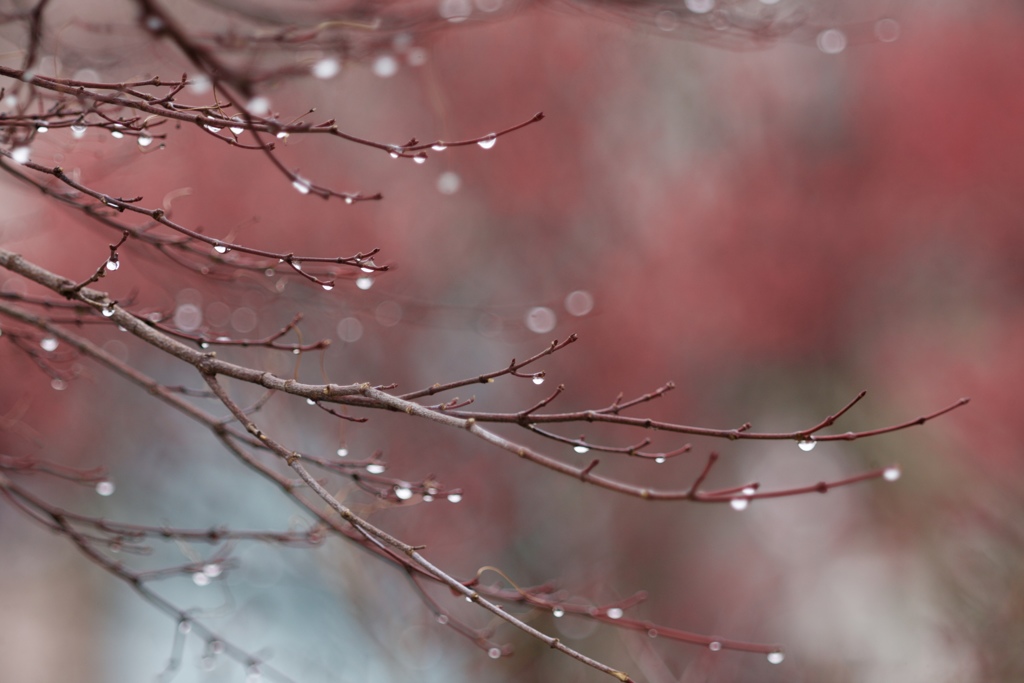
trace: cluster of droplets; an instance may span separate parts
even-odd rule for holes
[[[201,570],[193,573],[192,578],[194,584],[201,587],[209,585],[213,579],[218,578],[223,572],[223,567],[217,563],[208,563],[203,566]]]

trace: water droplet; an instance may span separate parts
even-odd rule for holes
[[[478,146],[486,150],[493,148],[496,144],[497,138],[496,134],[491,133],[484,138],[477,142]]]
[[[679,19],[676,13],[670,10],[663,10],[658,12],[655,18],[655,24],[658,29],[666,32],[670,32],[676,29],[679,24]]]
[[[445,151],[447,149],[447,145],[439,142],[440,143],[433,144],[431,148],[435,151],[442,152],[440,151]]]
[[[103,308],[101,312],[103,316],[108,318],[113,316],[115,312],[115,309],[113,305],[108,305]]]
[[[212,85],[211,81],[206,74],[197,74],[196,76],[191,78],[189,84],[189,89],[196,94],[202,94],[207,92],[211,89]]]
[[[409,65],[416,67],[421,66],[426,63],[428,56],[426,49],[419,47],[413,47],[407,52],[406,59]]]
[[[837,54],[842,52],[847,46],[847,39],[844,33],[837,29],[826,29],[818,34],[816,41],[818,47],[820,51],[826,54]]]
[[[142,134],[137,137],[137,143],[139,146],[144,148],[149,146],[154,142],[154,138],[146,134]]]
[[[52,352],[56,350],[59,346],[59,342],[56,338],[50,337],[45,337],[40,341],[40,345],[43,350],[47,352]]]
[[[891,482],[896,481],[900,478],[901,474],[901,469],[895,466],[893,466],[885,469],[883,473],[883,478],[887,481]]]
[[[208,342],[204,341],[199,344],[199,345],[201,349],[207,349],[211,346]]]
[[[878,39],[883,42],[892,42],[898,39],[900,34],[901,29],[900,25],[896,20],[889,18],[883,18],[876,22],[874,29],[875,34]]]
[[[210,563],[203,566],[203,574],[210,578],[216,578],[220,576],[223,572],[223,568],[220,564],[216,563]]]
[[[709,650],[716,652],[720,651],[722,647],[721,643],[717,641],[712,641],[708,646]]]
[[[119,269],[120,265],[119,259],[115,260],[116,259],[109,259],[105,266],[106,270],[111,271],[115,271]]]
[[[289,133],[286,131],[281,131],[276,134],[276,138],[282,140],[286,139],[289,137]]]
[[[752,486],[748,486],[748,487],[743,488],[742,493],[749,496],[753,495],[756,493],[756,489]]]
[[[552,613],[553,617],[559,618],[565,615],[565,611],[561,606],[557,606],[553,608]]]
[[[353,343],[359,340],[363,336],[364,328],[360,320],[354,317],[347,317],[339,321],[336,329],[338,337],[343,341],[349,343]]]
[[[333,57],[325,57],[314,64],[311,70],[312,75],[316,78],[323,80],[331,79],[340,72],[341,66],[338,60]]]
[[[373,279],[369,277],[360,277],[356,279],[355,283],[358,288],[364,291],[370,289],[373,285]]]
[[[270,102],[266,97],[258,96],[253,98],[247,103],[246,108],[251,114],[258,116],[262,116],[270,112]]]
[[[400,500],[407,500],[411,498],[413,494],[412,490],[405,486],[396,486],[394,489],[396,497]]]
[[[361,266],[360,270],[365,273],[372,273],[374,272],[374,268],[367,266],[369,265],[364,265],[362,266]],[[365,262],[368,263],[372,264],[372,262]]]
[[[434,496],[430,494],[424,494],[421,499],[425,502],[433,502],[434,498]]]
[[[438,10],[441,17],[453,23],[457,23],[465,20],[471,15],[472,7],[470,0],[441,0]]]
[[[301,353],[300,349],[296,348],[292,350],[293,355],[298,355]]]
[[[424,164],[427,160],[427,155],[423,153],[418,153],[413,158],[414,162],[418,164]]]
[[[236,136],[241,135],[245,131],[245,127],[232,126],[229,130]],[[245,123],[240,117],[234,116],[231,121],[236,121],[241,123]]]
[[[19,165],[27,163],[30,159],[31,149],[27,146],[20,146],[13,149],[11,155],[12,160]]]
[[[292,185],[299,193],[304,195],[309,193],[311,189],[311,183],[307,180],[301,177],[297,177],[292,183]]]
[[[51,388],[57,391],[62,391],[67,388],[67,383],[59,378],[53,378],[51,381]]]
[[[179,633],[186,634],[190,633],[192,629],[192,623],[188,620],[181,620],[178,624],[178,629]]]
[[[324,283],[321,287],[326,291],[332,291],[334,287],[334,282],[329,282],[331,283]]]
[[[307,405],[314,406],[312,405],[316,405],[316,401],[310,398],[307,398],[306,401]]]
[[[501,657],[501,651],[498,647],[493,647],[488,650],[488,656],[493,659],[497,659]]]
[[[399,63],[396,58],[389,54],[385,54],[377,57],[374,61],[371,68],[374,74],[381,78],[388,78],[394,76],[397,72],[399,68]]]
[[[622,618],[624,613],[622,609],[617,607],[614,607],[607,610],[607,614],[608,618],[615,620]]]
[[[815,447],[817,442],[812,438],[798,441],[798,447],[803,451],[808,452],[812,451]]]
[[[223,129],[220,127],[218,127],[211,124],[204,124],[204,128],[210,132],[215,134],[220,132]]]
[[[214,640],[209,642],[209,651],[214,654],[222,654],[225,648],[224,643],[218,640]]]
[[[200,571],[192,574],[192,579],[195,585],[202,587],[206,586],[210,584],[211,580],[206,574]]]
[[[653,638],[657,638],[659,634],[657,630],[652,628],[647,631],[647,633],[648,637]]]
[[[461,179],[458,174],[452,171],[445,171],[438,177],[437,184],[437,188],[440,193],[446,195],[451,195],[457,192],[461,185]]]
[[[776,651],[774,652],[768,653],[767,658],[770,664],[780,664],[784,659],[784,653],[780,651]]]
[[[115,486],[113,482],[109,480],[102,480],[96,484],[95,489],[98,495],[105,497],[111,496],[115,491]]]
[[[226,245],[218,244],[213,247],[214,251],[219,254],[223,254],[227,253],[230,249]]]
[[[348,449],[344,447],[342,447],[337,449],[336,453],[338,457],[347,457],[349,453]]]
[[[589,448],[584,445],[574,445],[574,451],[579,454],[584,454],[589,452]]]
[[[111,131],[111,135],[116,139],[120,139],[124,138],[124,133],[119,130],[115,129]]]
[[[734,510],[741,511],[746,509],[749,504],[749,500],[745,498],[734,498],[730,500],[730,505]]]
[[[447,500],[452,503],[459,503],[463,498],[462,494],[458,493],[451,493],[447,495]]]
[[[439,614],[436,618],[438,624],[445,625],[449,623],[449,617],[444,614]]]
[[[666,458],[663,456],[659,456],[655,458],[655,463],[658,464],[662,464],[666,462]]]
[[[385,472],[386,468],[383,464],[379,463],[372,463],[366,466],[367,473],[375,474],[381,474]]]
[[[545,334],[551,332],[555,327],[557,323],[557,317],[552,309],[545,307],[536,307],[529,310],[525,317],[525,325],[533,332],[540,334]]]
[[[346,196],[344,199],[344,203],[350,205],[354,203],[354,198],[350,196]]]
[[[696,14],[703,14],[709,12],[713,9],[715,4],[714,0],[685,0],[685,5],[687,9]]]
[[[592,311],[594,304],[594,298],[589,292],[582,290],[576,290],[567,295],[564,304],[567,311],[572,315],[578,317],[586,315]]]
[[[546,378],[540,375],[536,375],[532,378],[532,382],[536,385],[542,385]]]
[[[48,132],[49,129],[47,125],[43,124],[40,124],[36,126],[36,132],[40,134],[44,134]]]

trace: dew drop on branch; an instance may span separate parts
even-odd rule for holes
[[[218,244],[213,247],[214,251],[220,254],[226,254],[230,249],[226,245]]]
[[[111,496],[115,491],[115,486],[113,482],[109,480],[102,480],[96,484],[95,489],[98,495],[105,497]]]
[[[355,282],[357,287],[361,290],[366,290],[370,289],[373,285],[373,279],[369,277],[358,277]]]
[[[241,135],[245,131],[245,127],[236,126],[232,126],[229,130],[236,136]],[[231,119],[240,123],[244,123],[244,121],[236,116]]]
[[[178,629],[179,633],[185,635],[191,632],[192,628],[192,624],[188,619],[184,619],[178,622]]]
[[[413,156],[413,161],[417,164],[423,164],[428,160],[426,154],[420,153]]]
[[[446,150],[447,149],[447,145],[439,142],[440,143],[433,144],[431,148],[435,151],[441,152]]]
[[[488,650],[488,656],[493,659],[499,659],[501,656],[501,651],[498,647],[493,647]]]
[[[109,259],[105,265],[106,271],[115,271],[119,269],[120,265],[119,260]]]
[[[307,398],[306,401],[307,405],[313,406],[316,405],[316,401],[310,398]]]
[[[449,623],[449,617],[444,614],[439,614],[436,619],[437,619],[437,623],[441,625],[445,625]]]
[[[544,377],[539,375],[535,375],[532,379],[532,382],[536,385],[541,385],[544,383],[545,379]]]
[[[53,378],[51,381],[51,388],[57,391],[64,391],[67,387],[67,383],[59,378]]]
[[[806,439],[798,442],[798,447],[803,451],[808,452],[812,451],[815,447],[817,442],[812,439]]]
[[[730,505],[734,510],[741,511],[746,509],[749,504],[749,500],[746,498],[734,498],[730,500]]]
[[[154,139],[151,135],[143,134],[138,136],[137,143],[140,147],[144,148],[149,146],[153,143]]]
[[[883,473],[883,478],[887,481],[893,482],[898,480],[901,475],[901,470],[897,467],[893,466],[885,469]]]
[[[124,134],[121,130],[115,129],[111,131],[111,136],[116,139],[122,139],[124,138]]]
[[[343,447],[337,449],[336,453],[338,457],[347,457],[349,453],[348,449]]]
[[[552,611],[552,617],[559,618],[565,615],[565,610],[561,607],[554,607]]]
[[[59,346],[59,342],[56,338],[52,337],[44,337],[40,342],[40,346],[44,351],[48,352],[52,352],[56,350]]]
[[[487,150],[491,149],[495,146],[497,139],[496,134],[492,133],[484,138],[477,142],[477,145],[483,149]]]
[[[292,183],[292,185],[299,193],[304,195],[309,193],[311,189],[311,183],[307,180],[301,177],[297,177]]]
[[[371,474],[383,474],[387,468],[383,464],[379,463],[372,463],[366,466],[367,472]]]
[[[663,456],[659,456],[655,458],[655,463],[658,464],[662,464],[666,462],[666,458]]]
[[[215,578],[219,577],[223,573],[223,569],[222,565],[215,563],[209,563],[204,566],[202,571],[208,578]]]
[[[607,610],[607,614],[608,618],[615,620],[621,619],[624,614],[622,608],[614,607]]]
[[[720,651],[722,647],[721,643],[717,641],[711,641],[708,646],[709,650],[716,652]]]
[[[333,290],[334,286],[333,282],[329,282],[331,283],[324,283],[322,286],[323,289],[328,292]]]
[[[463,497],[461,493],[451,493],[447,495],[447,500],[452,503],[460,503]]]
[[[210,585],[211,579],[203,571],[192,573],[192,577],[193,583],[197,586],[204,587]]]
[[[103,316],[108,318],[113,316],[115,312],[113,305],[108,305],[103,308],[101,312]]]
[[[221,132],[222,128],[215,126],[211,124],[204,124],[204,128],[208,131],[215,134]]]
[[[28,146],[20,146],[13,149],[11,155],[12,160],[19,165],[27,163],[30,159],[31,151]]]
[[[767,658],[769,663],[774,664],[780,664],[784,659],[784,653],[780,651],[775,651],[767,654]]]
[[[75,139],[80,139],[84,136],[87,131],[87,126],[83,124],[72,124],[70,128],[72,135]]]
[[[584,445],[574,445],[574,451],[579,454],[584,454],[589,452],[589,448]]]
[[[715,5],[715,0],[685,0],[685,5],[687,9],[696,14],[704,14],[711,11]]]
[[[400,500],[407,500],[411,498],[413,494],[412,490],[405,486],[396,486],[394,490],[396,497]]]

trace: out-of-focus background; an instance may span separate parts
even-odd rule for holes
[[[554,580],[582,599],[607,602],[645,589],[650,598],[629,614],[687,630],[785,646],[786,662],[774,667],[760,655],[705,650],[566,617],[539,616],[531,623],[643,681],[886,682],[1020,681],[1024,609],[1021,410],[1024,370],[1024,15],[1015,3],[826,3],[781,1],[798,7],[815,26],[870,26],[886,16],[899,21],[846,46],[813,39],[748,42],[727,49],[644,3],[474,4],[467,19],[448,26],[424,3],[430,30],[411,29],[388,43],[370,42],[331,78],[267,84],[263,93],[283,118],[334,119],[345,132],[385,142],[466,138],[511,126],[543,110],[546,120],[498,140],[493,149],[451,148],[420,164],[343,142],[294,136],[279,147],[283,163],[326,187],[384,193],[385,200],[348,206],[300,195],[257,153],[211,143],[205,132],[167,125],[163,149],[145,149],[94,130],[80,140],[61,129],[36,142],[32,159],[76,169],[90,188],[174,206],[175,220],[236,241],[285,251],[347,254],[377,246],[393,269],[362,290],[349,280],[327,293],[294,279],[247,277],[227,284],[190,275],[129,242],[104,288],[152,309],[196,308],[210,334],[268,335],[301,310],[305,339],[332,338],[328,352],[303,356],[297,375],[310,381],[395,383],[409,389],[495,370],[573,332],[581,341],[536,366],[548,373],[544,386],[513,378],[455,393],[484,407],[522,410],[565,383],[560,409],[598,408],[674,380],[677,389],[633,413],[688,424],[780,431],[811,426],[866,388],[868,395],[835,429],[862,430],[915,418],[970,395],[972,404],[921,428],[851,443],[823,443],[807,454],[793,443],[693,442],[694,455],[659,464],[603,458],[602,471],[639,484],[686,487],[712,448],[724,456],[709,484],[803,485],[897,462],[904,476],[814,496],[756,502],[744,511],[683,503],[646,504],[575,483],[491,449],[465,434],[390,415],[371,415],[366,425],[343,423],[281,396],[261,413],[266,429],[296,449],[363,457],[382,449],[390,474],[416,480],[430,473],[465,491],[462,499],[370,511],[371,518],[461,577],[491,564],[524,586]],[[500,626],[495,639],[515,645],[515,656],[494,660],[433,620],[403,576],[337,540],[314,552],[239,545],[239,567],[202,589],[183,576],[166,581],[166,591],[301,681],[601,680],[601,675]],[[304,524],[293,506],[234,462],[212,437],[86,360],[81,378],[59,393],[11,347],[0,346],[4,451],[109,469],[118,489],[109,499],[57,484],[39,488],[70,509],[136,523],[283,529]],[[47,532],[0,507],[0,671],[6,680],[138,681],[156,679],[170,656],[176,626]],[[44,68],[85,81],[178,75],[189,68],[172,46],[141,33],[129,3],[55,4]],[[90,274],[115,237],[4,178],[1,244],[71,278]],[[91,338],[165,382],[199,385],[197,378],[113,330],[88,329]],[[242,681],[247,673],[189,640],[175,681]],[[260,350],[220,354],[289,375],[295,359]],[[204,5],[171,8],[196,31],[233,17]],[[588,427],[586,439],[625,446],[641,435]],[[4,31],[4,63],[18,64],[25,36]],[[581,465],[591,458],[548,442],[545,451]],[[659,434],[653,446],[670,451],[685,440]],[[371,502],[344,488],[339,494],[366,512]],[[18,277],[0,273],[4,291],[24,291]],[[179,563],[204,548],[171,548]]]

